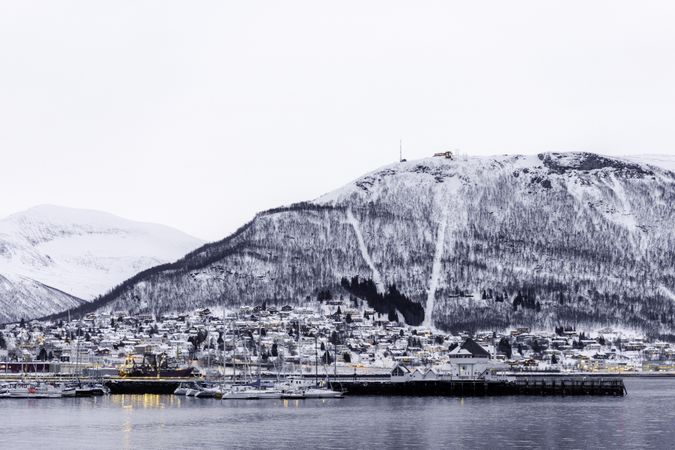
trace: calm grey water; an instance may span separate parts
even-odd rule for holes
[[[451,448],[594,448],[675,448],[675,379],[627,379],[626,384],[630,394],[625,398],[583,397],[417,398],[358,397],[332,400],[270,401],[225,401],[164,396],[115,396],[94,399],[0,400],[0,448],[234,448],[390,448],[394,447]]]

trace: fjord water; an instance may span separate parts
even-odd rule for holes
[[[412,447],[435,448],[673,448],[675,441],[675,379],[626,379],[629,395],[623,398],[607,397],[499,397],[484,398],[360,397],[325,400],[224,401],[167,396],[111,396],[106,398],[37,400],[0,400],[1,433],[0,448],[125,448],[373,448]]]

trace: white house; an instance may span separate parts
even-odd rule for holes
[[[424,374],[421,370],[417,369],[413,371],[409,378],[411,380],[417,381],[421,381],[424,380]]]
[[[410,370],[403,365],[399,364],[393,369],[390,376],[391,382],[405,382],[409,381],[410,377]]]
[[[434,381],[438,379],[438,375],[433,369],[429,369],[424,375],[424,380],[429,381]]]
[[[452,373],[453,377],[470,379],[476,377],[484,372],[487,368],[490,358],[490,353],[474,341],[468,337],[463,344],[452,349],[448,355],[449,361],[453,369]]]

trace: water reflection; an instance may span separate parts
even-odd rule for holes
[[[109,397],[111,403],[123,408],[141,408],[145,409],[164,408],[167,403],[169,407],[181,407],[181,401],[180,397],[172,396],[164,396],[155,394],[135,395],[129,395],[123,394],[121,395],[114,395]]]
[[[282,402],[282,406],[285,408],[293,407],[294,408],[299,408],[302,404],[300,400],[298,399],[288,400],[290,399],[283,399]]]
[[[122,405],[122,409],[124,412],[124,423],[121,430],[122,434],[122,440],[123,444],[122,447],[126,449],[131,448],[131,435],[133,430],[132,419],[133,410],[133,406],[129,404],[130,405]]]
[[[3,418],[2,448],[31,448],[52,446],[74,448],[169,448],[197,446],[207,448],[306,448],[347,447],[362,448],[370,442],[382,447],[481,448],[617,448],[671,448],[675,437],[675,380],[643,380],[626,380],[630,395],[624,398],[606,397],[509,397],[475,398],[369,397],[319,400],[225,401],[152,395],[120,395],[94,399],[0,400],[0,414]]]

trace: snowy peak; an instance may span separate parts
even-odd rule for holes
[[[121,218],[111,214],[93,210],[69,208],[50,205],[42,205],[17,213],[13,214],[0,221],[0,233],[9,235],[20,236],[35,245],[45,242],[66,238],[70,236],[132,234],[144,234],[161,238],[172,236],[181,236],[181,241],[185,240],[200,241],[177,230],[162,225],[137,222]]]
[[[73,235],[100,234],[100,233],[121,231],[124,227],[120,225],[120,220],[114,216],[94,211],[65,208],[47,205],[31,208],[25,211],[13,214],[0,221],[0,234],[4,234],[22,238],[34,245]]]
[[[570,171],[583,172],[606,169],[636,175],[652,175],[653,171],[646,166],[625,160],[584,152],[556,153],[551,152],[538,155],[539,159],[543,162],[544,166],[557,173],[565,173]]]
[[[556,153],[552,152],[535,155],[500,155],[488,157],[476,157],[462,156],[456,159],[437,157],[392,164],[365,175],[341,188],[316,199],[315,203],[336,205],[353,200],[364,199],[376,200],[386,196],[389,192],[398,193],[402,190],[419,191],[427,195],[431,192],[441,190],[446,191],[487,185],[486,181],[493,181],[505,176],[524,174],[549,189],[552,185],[549,178],[595,180],[613,175],[620,178],[640,178],[658,175],[675,182],[675,178],[662,168],[626,159],[605,156],[584,152]],[[435,185],[446,183],[441,189]]]
[[[131,221],[103,212],[44,205],[11,215],[0,221],[0,274],[5,278],[0,288],[0,298],[17,300],[15,311],[6,308],[4,318],[29,317],[57,311],[65,304],[89,300],[106,292],[127,278],[149,267],[172,261],[201,245],[201,241],[177,230],[165,226]]]
[[[178,258],[188,249],[193,249],[202,244],[200,240],[174,229],[161,225],[137,222],[121,218],[105,212],[50,206],[35,207],[25,211],[11,215],[0,221],[0,235],[17,243],[27,244],[37,249],[52,250],[57,253],[83,256],[87,253],[110,257],[148,257],[166,261]],[[79,242],[70,242],[74,237]]]
[[[659,154],[646,154],[644,155],[632,155],[622,156],[623,159],[637,163],[644,164],[668,170],[675,173],[675,154],[671,155]]]

